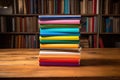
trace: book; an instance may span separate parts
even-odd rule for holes
[[[72,19],[76,19],[80,20],[80,17],[82,16],[78,15],[73,15],[75,16],[67,15],[52,15],[54,16],[50,15],[46,15],[42,16],[38,16],[38,18],[41,20],[55,20],[53,19],[57,20],[62,19],[60,20],[65,19],[69,19],[67,20]]]
[[[61,51],[55,50],[40,50],[39,54],[43,54],[52,55],[52,54],[56,55],[54,54],[59,55],[76,55],[80,56],[80,52],[79,51],[75,52],[77,51],[70,52],[72,51],[65,51],[59,50]]]
[[[70,6],[69,3],[70,5],[70,0],[64,0],[64,14],[69,14],[70,12]]]
[[[40,36],[39,39],[42,40],[79,40],[79,36],[55,36],[43,37]]]
[[[43,44],[79,44],[80,43],[79,40],[40,40],[40,43]]]
[[[48,24],[50,25],[46,24],[39,24],[40,28],[79,28],[81,26],[78,24]]]
[[[79,44],[40,44],[40,48],[79,48]]]
[[[51,32],[49,33],[56,32],[54,33],[58,32],[71,33],[79,33],[79,28],[46,28],[44,29],[40,28],[40,31],[47,32]]]
[[[72,20],[74,19],[70,20],[64,20],[66,19],[62,20],[43,20],[45,21],[41,20],[37,21],[40,23],[38,24],[80,24],[80,20],[75,20],[77,19]]]
[[[61,62],[62,63],[54,62],[40,62],[40,64],[39,62],[40,66],[79,66],[81,64],[79,63],[71,63],[73,62],[69,63]]]
[[[56,32],[52,32],[48,31],[50,32],[46,31],[48,32],[44,31],[41,31],[40,35],[43,36],[80,36],[80,34],[78,33],[68,33]]]

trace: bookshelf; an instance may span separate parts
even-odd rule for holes
[[[100,12],[101,19],[100,17],[101,22],[100,29],[99,28],[100,34],[99,32],[99,37],[103,39],[102,40],[104,45],[104,47],[110,48],[114,47],[112,48],[119,47],[120,49],[120,37],[119,39],[120,33],[120,26],[119,28],[120,24],[120,10],[119,12],[120,7],[119,4],[120,6],[120,1],[118,0],[101,0],[101,14]]]
[[[0,40],[0,48],[39,48],[39,33],[38,16],[41,15],[81,15],[81,46],[85,48],[90,48],[115,47],[114,43],[115,44],[120,43],[120,37],[119,39],[120,31],[119,29],[117,32],[107,32],[103,31],[103,30],[105,26],[105,21],[107,17],[109,22],[109,17],[115,20],[114,21],[114,22],[118,22],[120,18],[119,5],[120,1],[118,0],[0,0]],[[115,11],[115,13],[109,9],[112,7],[113,7]],[[117,20],[113,18],[118,18],[118,20]],[[110,40],[108,43],[107,40],[110,39]],[[117,25],[112,25],[120,27],[116,24]],[[108,45],[108,44],[112,44],[113,45]],[[112,2],[113,4],[113,5],[111,4]]]

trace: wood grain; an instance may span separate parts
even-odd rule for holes
[[[94,77],[92,78],[101,77],[105,77],[109,78],[110,77],[118,77],[116,78],[120,77],[120,49],[118,48],[106,48],[102,49],[98,48],[90,48],[88,49],[82,49],[81,54],[81,66],[77,67],[72,67],[48,66],[39,66],[38,58],[40,49],[0,49],[0,78],[36,78],[54,77],[77,77],[81,78],[86,77]]]

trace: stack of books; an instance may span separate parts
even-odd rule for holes
[[[75,16],[69,15],[46,15],[45,16],[41,16],[37,17],[39,18],[38,22],[40,27],[40,34],[39,38],[40,42],[40,47],[39,60],[39,64],[42,66],[79,66],[80,64],[80,49],[79,51],[80,47],[80,20],[81,16],[73,15]]]

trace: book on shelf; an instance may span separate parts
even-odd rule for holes
[[[37,18],[35,17],[19,17],[5,16],[1,16],[0,19],[0,32],[37,32],[37,21],[36,23]]]
[[[100,48],[104,48],[104,45],[103,40],[100,36],[99,39],[99,46]]]
[[[38,43],[37,40],[37,36],[33,35],[16,35],[18,36],[13,36],[16,38],[13,38],[14,44],[15,47],[12,48],[37,48],[38,46],[37,47]]]

